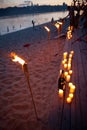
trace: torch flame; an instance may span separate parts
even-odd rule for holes
[[[64,23],[57,21],[58,24],[62,25]]]
[[[58,29],[60,27],[59,23],[55,23],[55,27]]]
[[[46,26],[43,27],[45,28],[47,32],[50,32],[50,29]]]
[[[24,65],[25,61],[14,53],[12,51],[11,56],[12,57],[13,57],[12,61],[17,62],[18,62],[23,65]]]

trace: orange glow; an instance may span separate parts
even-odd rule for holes
[[[73,72],[72,70],[69,70],[69,71],[70,76]]]
[[[72,99],[74,95],[72,94],[74,93],[69,93],[69,97]]]
[[[69,31],[67,33],[67,38],[70,39],[72,38],[72,33],[73,32]]]
[[[68,68],[69,71],[71,68],[71,64],[69,62],[67,66]]]
[[[60,22],[57,21],[58,24],[62,25],[64,23]]]
[[[64,52],[63,54],[63,58],[66,59],[68,54],[68,52]]]
[[[72,38],[72,35],[73,27],[71,26],[68,27],[67,38],[70,39]]]
[[[70,88],[70,93],[74,93],[76,88],[75,85],[71,85]]]
[[[65,59],[63,60],[62,61],[63,66],[67,61],[67,59]]]
[[[67,75],[66,77],[66,81],[69,82],[70,80],[70,75]]]
[[[65,70],[67,68],[67,64],[65,62],[64,67]]]
[[[70,88],[73,84],[72,82],[69,82],[68,86],[69,85]]]
[[[58,30],[60,26],[59,23],[55,23],[55,26]]]
[[[25,61],[14,53],[12,51],[11,56],[12,57],[13,57],[12,61],[17,62],[18,62],[22,65],[24,65]]]
[[[45,30],[48,32],[50,32],[50,29],[46,26],[44,26]]]
[[[69,64],[71,64],[72,60],[69,56],[68,63]]]
[[[64,76],[67,77],[68,73],[69,72],[64,72]]]
[[[73,31],[73,26],[69,26],[68,28],[69,32],[70,30]]]
[[[62,70],[60,70],[60,75],[62,72]]]
[[[63,97],[63,90],[61,89],[59,89],[59,97]]]
[[[73,56],[74,52],[74,51],[70,51],[70,52]]]
[[[67,98],[67,103],[71,103],[71,101],[72,101],[70,97]]]

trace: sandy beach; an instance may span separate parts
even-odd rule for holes
[[[57,80],[59,73],[63,50],[65,43],[65,37],[63,38],[54,38],[58,35],[57,33],[57,29],[50,23],[45,24],[51,29],[51,37],[49,41],[48,39],[48,35],[46,31],[43,27],[43,25],[35,27],[35,29],[31,28],[16,32],[2,36],[0,36],[0,130],[48,130],[50,129],[48,121],[50,115],[50,109],[54,108],[53,104],[53,100],[55,97],[57,102]],[[13,62],[10,56],[11,51],[12,52],[16,52],[15,53],[26,61],[28,65],[29,74],[29,78],[30,84],[32,91],[36,108],[37,113],[39,120],[36,119],[34,108],[30,92],[26,78],[22,69],[22,66],[18,63]],[[64,32],[66,26],[67,28],[68,24],[67,21],[65,26],[64,24],[64,30],[63,28]],[[25,45],[30,45],[28,46]]]

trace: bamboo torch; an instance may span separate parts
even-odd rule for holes
[[[33,104],[36,117],[38,119],[36,108],[33,96],[32,90],[30,85],[29,76],[28,68],[27,64],[24,60],[14,53],[12,51],[11,56],[13,59],[12,60],[13,62],[17,62],[22,65],[22,68],[24,72],[25,76],[27,80],[28,86],[30,90],[32,101]]]

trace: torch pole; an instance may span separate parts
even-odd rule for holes
[[[48,40],[50,40],[50,32],[48,32]]]
[[[32,91],[30,84],[29,78],[29,74],[27,65],[26,62],[23,66],[24,73],[27,80],[28,86],[30,90],[32,100],[33,104],[36,117],[36,118],[38,121],[38,117],[35,104]]]
[[[49,55],[49,63],[51,60],[51,51],[50,38],[50,32],[48,32],[48,43]]]

